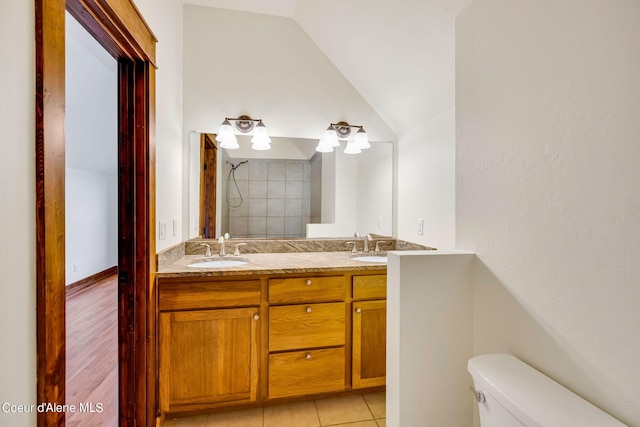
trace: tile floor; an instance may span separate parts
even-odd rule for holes
[[[322,426],[345,427],[386,427],[386,397],[384,392],[378,392],[310,401],[285,404],[228,412],[166,420],[164,427],[318,427]]]

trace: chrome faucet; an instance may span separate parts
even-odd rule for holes
[[[356,244],[356,242],[354,241],[350,241],[346,242],[348,248],[349,245],[353,245],[351,249],[351,253],[357,253]]]
[[[225,240],[223,236],[220,236],[218,240],[218,242],[220,246],[220,250],[219,255],[222,257],[226,256],[225,247]]]
[[[240,250],[240,246],[244,246],[248,244],[246,243],[238,243],[235,247],[234,254],[232,255],[236,256],[240,256],[241,254]]]
[[[381,252],[380,248],[380,244],[382,243],[386,244],[387,243],[392,243],[392,241],[385,240],[381,240],[376,242],[374,253],[378,254]]]
[[[371,240],[371,236],[372,235],[368,234],[364,237],[364,245],[363,252],[368,253],[369,251],[369,241]]]
[[[369,252],[369,248],[368,243],[371,238],[371,235],[369,234],[365,235],[363,241],[364,243],[363,248],[363,252],[367,253]],[[360,238],[360,234],[357,232],[355,232],[354,235],[355,238]],[[355,246],[354,244],[354,250],[351,252],[355,252]]]
[[[206,248],[205,257],[210,257],[212,256],[211,249],[210,245],[205,243],[203,243],[199,245],[201,246],[205,246]]]

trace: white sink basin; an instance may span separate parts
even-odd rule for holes
[[[363,262],[369,262],[386,263],[387,261],[387,256],[358,256],[351,259]]]
[[[213,268],[232,267],[247,264],[247,261],[239,259],[217,259],[213,260],[209,260],[200,262],[193,263],[186,266],[188,267],[203,268]]]

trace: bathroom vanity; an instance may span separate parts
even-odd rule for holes
[[[158,300],[158,375],[160,412],[165,416],[176,416],[270,403],[274,401],[301,400],[365,389],[383,389],[385,385],[386,319],[386,263],[355,261],[348,251],[338,252],[266,253],[242,254],[245,265],[213,269],[187,267],[196,256],[185,255],[171,265],[159,269],[157,280]]]

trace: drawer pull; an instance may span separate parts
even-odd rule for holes
[[[312,311],[311,307],[307,307],[306,309],[306,313],[311,313]]]
[[[305,357],[307,360],[311,360],[312,357],[310,353],[307,353]]]
[[[257,314],[256,313],[253,317],[254,320],[259,320],[260,316]]]
[[[356,308],[355,312],[357,313],[355,314],[360,314],[361,312],[361,308]]]
[[[309,279],[307,279],[305,283],[308,287],[309,286],[312,284],[312,281]]]

